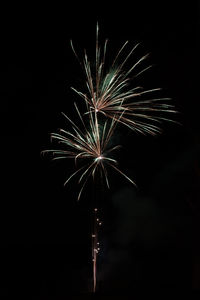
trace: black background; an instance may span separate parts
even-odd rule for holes
[[[109,38],[108,56],[112,57],[123,42],[128,40],[132,43],[141,42],[138,58],[150,51],[149,62],[154,64],[153,68],[145,74],[141,80],[145,87],[163,87],[163,95],[172,97],[178,111],[177,119],[182,125],[164,123],[163,135],[155,137],[143,137],[122,129],[121,140],[123,147],[118,154],[120,168],[136,181],[138,189],[136,190],[117,174],[111,172],[111,189],[98,198],[103,199],[99,206],[104,225],[101,232],[102,251],[100,255],[99,274],[99,293],[111,295],[119,294],[123,295],[148,290],[194,290],[200,288],[199,223],[200,168],[199,153],[200,142],[199,125],[198,69],[199,59],[198,53],[199,13],[198,1],[177,3],[165,2],[161,4],[142,1],[135,3],[123,1],[114,4],[96,3],[81,6],[77,3],[63,6],[22,6],[3,8],[1,22],[1,145],[1,180],[2,184],[0,205],[1,277],[0,296],[24,295],[28,298],[33,297],[61,297],[68,299],[70,295],[86,295],[90,293],[91,285],[90,209],[88,204],[93,194],[92,183],[86,190],[80,202],[76,202],[77,185],[75,181],[64,189],[63,182],[73,166],[70,162],[63,164],[53,162],[39,153],[43,150],[51,148],[49,133],[66,124],[61,115],[61,110],[73,117],[73,101],[82,102],[70,89],[72,85],[77,87],[81,84],[82,74],[68,42],[72,38],[79,54],[85,47],[90,55],[94,54],[95,46],[95,27],[98,20],[100,28],[100,41]]]

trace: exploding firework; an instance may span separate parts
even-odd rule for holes
[[[107,171],[107,167],[111,167],[123,176],[130,182],[135,185],[135,183],[124,173],[117,167],[117,161],[111,157],[109,157],[109,154],[120,147],[120,144],[113,147],[109,147],[110,141],[116,127],[117,122],[122,115],[112,119],[110,123],[106,120],[101,127],[100,125],[96,111],[94,114],[91,110],[88,110],[87,119],[89,120],[88,125],[84,120],[76,104],[75,107],[81,123],[82,128],[74,123],[67,115],[63,113],[64,117],[68,120],[72,127],[72,131],[68,131],[60,128],[59,133],[52,133],[51,136],[52,140],[56,140],[58,142],[62,149],[46,150],[42,153],[51,153],[53,156],[53,160],[71,158],[75,160],[75,165],[78,166],[78,161],[82,161],[81,166],[77,168],[75,172],[68,177],[64,184],[65,186],[75,175],[79,175],[78,183],[82,185],[81,186],[78,196],[78,201],[88,180],[91,176],[94,177],[97,172],[104,178],[109,189],[109,181]]]
[[[107,72],[105,70],[105,65],[107,44],[108,40],[105,41],[102,54],[99,44],[99,29],[97,23],[96,32],[96,54],[95,63],[90,62],[86,51],[82,62],[76,53],[71,40],[72,50],[78,59],[85,73],[87,91],[86,93],[78,90],[72,87],[72,88],[77,94],[83,98],[92,111],[97,113],[101,113],[106,117],[116,119],[121,123],[138,133],[155,135],[161,132],[160,124],[163,120],[172,121],[172,120],[168,118],[168,114],[175,113],[174,106],[170,102],[171,98],[164,98],[152,96],[162,89],[158,88],[144,90],[142,87],[138,86],[131,88],[132,73],[135,72],[134,79],[152,66],[148,66],[138,72],[137,71],[138,66],[147,58],[148,54],[143,56],[130,67],[126,71],[126,64],[132,54],[139,45],[137,43],[123,59],[123,53],[129,41],[125,42],[118,52]],[[119,118],[117,117],[123,113],[123,115]],[[91,68],[95,65],[95,69]]]
[[[139,44],[136,44],[128,53],[124,58],[123,54],[128,44],[128,41],[123,44],[114,58],[110,68],[105,67],[107,43],[106,39],[102,52],[99,43],[99,29],[97,23],[96,32],[96,52],[94,68],[85,51],[83,60],[80,60],[71,41],[72,49],[83,69],[86,79],[87,92],[80,91],[74,88],[72,88],[77,94],[83,98],[86,105],[86,112],[82,115],[75,103],[76,111],[79,117],[80,127],[75,123],[67,115],[63,113],[64,116],[71,125],[71,130],[60,129],[59,132],[51,134],[51,138],[59,144],[59,149],[49,150],[42,151],[45,153],[52,153],[53,160],[68,159],[74,159],[75,163],[75,171],[65,180],[64,186],[73,178],[77,176],[80,187],[78,195],[78,200],[80,199],[83,190],[89,179],[93,178],[97,175],[104,179],[108,188],[109,186],[108,167],[112,168],[128,180],[131,184],[135,185],[134,181],[119,169],[117,165],[117,160],[113,158],[112,153],[121,146],[112,146],[111,139],[119,122],[134,131],[139,133],[155,135],[161,132],[160,123],[165,120],[172,121],[167,115],[175,113],[174,106],[169,102],[171,98],[163,98],[154,96],[161,88],[144,89],[140,86],[135,86],[131,87],[132,79],[138,76],[151,67],[150,65],[141,70],[137,71],[140,64],[146,59],[148,55],[143,56],[127,69],[127,62]],[[97,261],[97,255],[99,251],[98,231],[98,227],[101,223],[97,217],[97,209],[95,205],[93,213],[92,244],[93,276],[93,292],[96,292]]]
[[[42,153],[51,153],[53,156],[53,160],[70,158],[75,160],[75,164],[77,168],[78,161],[82,161],[81,166],[76,169],[67,179],[64,184],[65,186],[75,175],[79,175],[78,183],[82,185],[81,186],[78,196],[78,201],[88,180],[92,175],[93,178],[97,172],[102,177],[104,177],[108,188],[109,188],[109,182],[107,170],[107,166],[112,168],[123,176],[130,182],[135,185],[135,183],[124,173],[117,167],[117,161],[111,157],[109,157],[109,154],[120,147],[120,144],[113,147],[109,146],[112,136],[116,127],[117,122],[122,115],[118,116],[110,121],[106,120],[101,127],[96,111],[94,113],[89,109],[86,115],[89,122],[85,122],[76,104],[74,104],[82,126],[81,128],[70,119],[67,115],[63,113],[64,116],[72,126],[71,132],[60,128],[59,133],[52,133],[51,136],[52,140],[56,140],[58,142],[62,149],[46,150]],[[92,232],[92,251],[93,273],[93,292],[97,291],[96,290],[97,262],[97,256],[99,251],[98,228],[101,224],[96,216],[97,212],[97,208],[94,208],[94,218]]]

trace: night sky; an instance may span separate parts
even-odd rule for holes
[[[114,172],[110,172],[111,190],[103,189],[98,196],[99,215],[103,222],[100,234],[101,249],[98,272],[98,293],[104,295],[122,295],[148,291],[193,291],[200,288],[200,140],[198,77],[199,56],[197,47],[199,34],[199,12],[198,1],[192,1],[189,5],[184,2],[174,5],[174,1],[150,4],[144,1],[122,1],[108,7],[102,3],[79,6],[77,3],[61,7],[20,6],[2,9],[1,28],[1,131],[1,154],[0,247],[0,296],[8,296],[25,295],[29,299],[37,299],[50,296],[56,299],[70,299],[71,295],[87,297],[91,289],[92,266],[91,261],[91,202],[96,194],[92,181],[85,190],[80,202],[76,202],[78,186],[74,179],[68,187],[63,187],[64,180],[74,167],[74,162],[67,161],[59,163],[41,155],[41,151],[52,148],[50,141],[50,133],[68,125],[61,115],[62,111],[75,118],[73,102],[82,103],[69,87],[81,87],[84,78],[79,65],[71,50],[69,40],[73,40],[79,54],[85,48],[90,56],[95,55],[95,28],[98,20],[100,28],[100,42],[109,39],[107,54],[111,60],[124,41],[129,40],[131,45],[142,42],[135,55],[136,59],[147,53],[151,53],[146,63],[153,64],[153,68],[142,75],[140,79],[144,87],[163,87],[162,95],[172,98],[179,113],[174,117],[182,124],[163,123],[163,134],[155,137],[138,135],[121,126],[115,139],[124,147],[116,154],[120,168],[137,183],[137,190],[122,177]]]

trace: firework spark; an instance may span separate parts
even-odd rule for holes
[[[82,185],[78,195],[78,200],[79,200],[83,190],[90,176],[94,177],[98,171],[105,179],[106,183],[109,189],[109,183],[107,171],[107,166],[111,167],[123,176],[130,182],[135,185],[135,183],[117,167],[117,161],[107,155],[121,146],[117,145],[113,147],[109,147],[109,144],[118,120],[121,116],[112,119],[110,123],[106,120],[100,129],[97,113],[89,110],[87,116],[89,120],[88,126],[82,116],[76,104],[75,107],[83,128],[78,127],[66,114],[62,113],[72,126],[73,131],[67,131],[61,128],[59,133],[52,133],[51,136],[52,140],[56,140],[62,146],[63,149],[46,150],[42,153],[52,153],[53,157],[53,160],[71,158],[75,160],[75,165],[77,165],[77,161],[80,160],[84,162],[78,169],[68,177],[64,184],[65,185],[76,175],[80,175],[78,182]]]
[[[106,117],[114,119],[118,118],[118,121],[138,133],[155,135],[161,132],[160,123],[164,120],[173,121],[167,117],[168,114],[175,113],[174,106],[169,102],[171,98],[151,97],[161,89],[157,88],[145,90],[141,87],[137,86],[130,89],[130,85],[132,78],[128,76],[135,72],[134,78],[141,74],[152,66],[148,66],[138,72],[137,73],[137,68],[148,56],[148,54],[143,56],[130,67],[126,70],[125,65],[132,54],[139,44],[136,44],[124,59],[122,55],[129,41],[125,42],[117,53],[109,70],[105,73],[105,65],[107,44],[108,40],[105,41],[102,55],[99,43],[99,28],[97,23],[96,32],[96,49],[95,68],[94,72],[91,66],[93,64],[89,61],[86,51],[84,55],[83,61],[81,61],[75,51],[75,50],[71,40],[72,49],[79,61],[85,73],[86,79],[87,92],[85,93],[71,87],[80,96],[81,96],[90,108],[97,113],[101,113]],[[119,118],[118,117],[123,111],[123,115]]]

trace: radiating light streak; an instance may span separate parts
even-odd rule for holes
[[[74,53],[83,68],[86,80],[85,83],[87,90],[87,92],[80,91],[73,87],[72,88],[78,95],[82,97],[87,104],[94,112],[103,114],[104,116],[118,121],[137,133],[155,135],[161,132],[160,125],[162,121],[168,121],[175,122],[167,116],[176,112],[170,98],[155,96],[161,89],[159,88],[145,89],[140,86],[132,86],[132,79],[140,75],[152,66],[146,66],[140,70],[137,69],[148,56],[148,54],[143,56],[129,67],[126,67],[131,56],[139,45],[139,43],[134,46],[124,58],[123,54],[128,44],[128,40],[124,43],[117,53],[110,68],[106,71],[105,70],[106,60],[107,40],[105,41],[102,54],[99,44],[99,28],[97,23],[96,32],[96,50],[95,61],[90,61],[85,50],[83,60],[80,60],[71,41],[71,46]],[[95,66],[95,70],[91,69],[94,64]],[[123,113],[123,114],[119,119],[118,117]]]
[[[135,185],[134,181],[131,179],[117,167],[117,161],[110,156],[109,154],[120,147],[119,145],[109,148],[109,144],[120,116],[113,119],[109,122],[106,120],[100,129],[97,113],[93,113],[90,109],[86,117],[89,121],[88,125],[84,120],[76,104],[74,104],[82,126],[82,129],[70,119],[67,115],[63,113],[64,117],[68,120],[72,127],[71,131],[60,129],[58,133],[52,133],[51,136],[52,141],[55,140],[63,148],[43,151],[43,153],[51,153],[53,156],[53,160],[67,159],[71,158],[75,160],[76,169],[66,180],[64,184],[65,186],[74,176],[79,175],[78,183],[80,183],[81,187],[78,196],[78,201],[80,198],[83,190],[88,180],[91,176],[94,177],[97,172],[103,176],[104,176],[107,186],[109,187],[109,180],[107,172],[107,168],[110,167],[117,171],[131,183]],[[81,161],[81,166],[77,168],[78,161]]]

